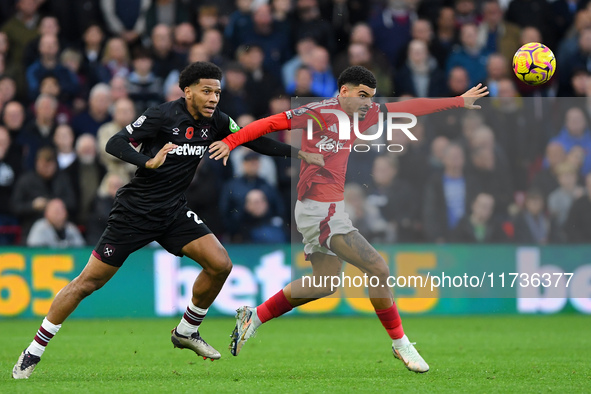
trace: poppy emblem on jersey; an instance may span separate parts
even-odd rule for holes
[[[186,139],[192,139],[194,134],[194,128],[192,127],[187,127],[185,135]]]
[[[143,115],[139,117],[132,125],[137,128],[141,126],[146,119],[146,116]]]
[[[108,244],[105,244],[104,248],[103,253],[106,257],[109,257],[113,255],[115,251],[115,249],[112,245]]]

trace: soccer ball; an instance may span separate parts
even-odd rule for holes
[[[516,52],[513,58],[513,70],[518,79],[530,85],[539,85],[545,83],[551,79],[556,69],[556,61],[553,52],[546,46],[540,43],[532,42],[524,45]]]

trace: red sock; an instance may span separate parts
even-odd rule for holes
[[[269,320],[280,316],[292,310],[293,306],[289,302],[281,289],[279,292],[257,307],[257,315],[261,322],[264,323]]]
[[[403,337],[404,333],[402,325],[400,316],[397,310],[396,304],[394,304],[389,308],[378,310],[376,308],[376,313],[382,324],[388,333],[391,339],[399,339]]]

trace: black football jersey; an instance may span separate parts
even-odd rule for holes
[[[165,219],[175,215],[186,205],[185,192],[192,180],[197,167],[201,160],[208,152],[209,145],[240,129],[230,117],[216,108],[212,118],[194,119],[187,109],[183,98],[148,109],[136,120],[121,130],[109,140],[106,148],[107,152],[128,162],[139,165],[135,175],[130,182],[118,191],[116,199],[133,213],[147,215],[155,219]],[[266,138],[261,138],[245,145],[260,153],[277,156],[291,156],[295,148]],[[166,143],[175,143],[178,147],[169,153],[163,165],[156,169],[145,169],[145,163],[159,152]],[[129,144],[142,144],[139,154]]]

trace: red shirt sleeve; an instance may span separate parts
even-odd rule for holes
[[[242,144],[256,139],[268,133],[283,130],[287,130],[291,129],[291,122],[286,113],[280,113],[253,122],[236,132],[228,136],[222,140],[231,150]]]
[[[400,102],[390,103],[384,104],[389,112],[400,112],[412,114],[416,116],[420,116],[451,109],[454,108],[464,108],[464,99],[459,96],[458,97],[433,99],[423,98],[412,99]]]

